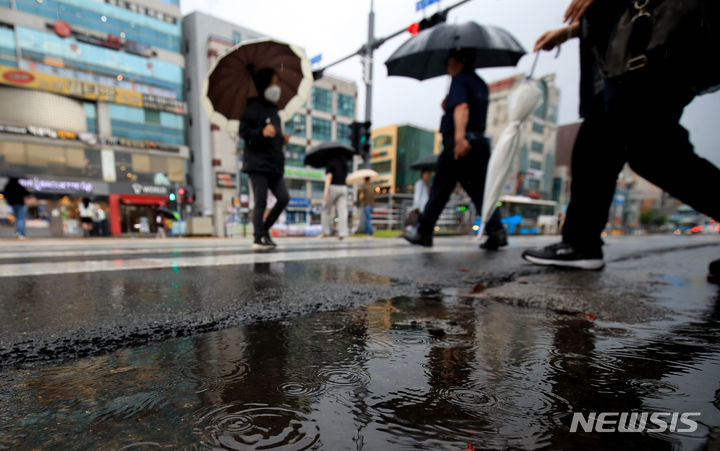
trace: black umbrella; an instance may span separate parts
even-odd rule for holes
[[[420,158],[411,165],[411,169],[416,170],[429,170],[433,171],[436,169],[438,160],[438,154],[432,154]]]
[[[326,142],[312,148],[305,158],[304,163],[303,164],[318,168],[326,167],[328,161],[336,158],[340,158],[348,160],[352,158],[354,154],[353,149],[347,145],[338,141],[332,141],[330,142]]]
[[[177,212],[164,208],[159,208],[158,207],[157,212],[167,218],[172,220],[176,220],[179,219],[179,215]]]
[[[462,24],[440,24],[421,32],[401,45],[385,63],[389,75],[403,76],[423,80],[447,74],[446,60],[451,50],[456,49],[470,49],[475,51],[475,68],[510,66],[515,66],[525,52],[519,42],[508,32],[498,27],[490,26],[481,26],[474,22],[469,22]]]

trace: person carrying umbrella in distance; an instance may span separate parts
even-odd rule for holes
[[[376,191],[375,190],[371,183],[371,177],[365,177],[363,185],[358,189],[358,199],[363,209],[364,227],[364,233],[369,236],[373,236],[372,218],[372,214],[375,204]]]
[[[333,208],[337,212],[339,224],[339,236],[341,240],[348,235],[347,215],[347,191],[346,182],[348,161],[353,157],[353,149],[338,140],[321,144],[311,149],[305,157],[304,164],[310,166],[318,168],[326,168],[323,202],[321,214],[322,232],[320,237],[330,236]]]
[[[322,232],[322,237],[327,237],[331,235],[331,223],[334,217],[333,212],[336,212],[338,220],[338,238],[341,240],[348,236],[348,219],[347,196],[347,187],[345,182],[347,175],[347,159],[340,157],[335,157],[328,161],[326,167],[326,173],[324,181],[324,189],[323,202],[321,214]]]
[[[271,228],[289,202],[289,194],[283,178],[285,158],[283,148],[290,137],[282,135],[282,126],[306,101],[312,87],[312,72],[309,61],[303,51],[293,45],[265,38],[239,44],[232,48],[215,62],[204,81],[202,104],[213,123],[230,132],[238,132],[247,145],[243,154],[243,171],[249,175],[254,199],[253,219],[254,237],[253,249],[261,251],[270,250],[277,247],[269,235]],[[277,202],[264,219],[268,189],[275,195]]]
[[[531,263],[589,270],[604,268],[602,232],[606,225],[618,175],[626,163],[636,172],[674,197],[716,220],[720,220],[720,203],[717,196],[717,182],[720,178],[720,170],[711,163],[695,154],[687,132],[679,123],[684,107],[699,93],[720,83],[720,74],[715,56],[720,49],[720,3],[716,0],[675,0],[636,2],[573,0],[565,14],[568,26],[547,32],[538,39],[535,50],[551,50],[571,38],[580,36],[581,112],[584,118],[573,149],[571,195],[560,243],[523,252],[523,258]],[[720,259],[709,266],[710,280],[720,281]]]

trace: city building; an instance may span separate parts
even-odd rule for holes
[[[156,209],[167,204],[169,193],[186,184],[186,168],[190,153],[185,139],[184,58],[182,54],[181,17],[178,0],[83,1],[79,0],[0,0],[0,114],[0,170],[6,174],[17,173],[33,196],[28,200],[30,225],[35,234],[72,235],[78,233],[77,203],[83,198],[90,198],[107,213],[113,235],[143,232],[152,233],[155,227]]]
[[[540,199],[552,199],[554,191],[558,190],[554,174],[558,127],[557,128],[559,99],[560,93],[555,83],[555,76],[551,74],[534,80],[543,94],[541,103],[521,128],[520,150],[500,195],[522,195]],[[512,77],[497,81],[489,84],[490,98],[486,135],[495,143],[508,124],[509,120],[509,107],[514,90],[525,81],[525,75],[519,74]]]
[[[420,172],[410,167],[414,162],[422,157],[438,153],[442,150],[441,135],[436,131],[409,124],[396,124],[374,129],[371,134],[372,142],[371,168],[379,173],[379,177],[376,183],[382,193],[413,193],[414,186],[420,177]]]
[[[218,236],[228,236],[251,232],[247,215],[250,199],[247,177],[241,172],[243,145],[236,132],[223,131],[211,124],[200,102],[202,83],[209,69],[216,60],[235,44],[267,36],[264,34],[200,12],[195,12],[183,18],[187,65],[189,122],[189,140],[193,150],[192,183],[196,194],[195,213],[212,217],[214,234]],[[286,180],[292,200],[278,226],[295,227],[300,230],[311,224],[319,223],[319,213],[322,202],[324,170],[304,167],[303,162],[307,150],[322,142],[336,140],[350,144],[350,124],[355,120],[357,89],[356,83],[327,75],[315,82],[306,106],[286,123],[284,133],[292,135],[286,150]],[[269,207],[274,200],[271,195]]]

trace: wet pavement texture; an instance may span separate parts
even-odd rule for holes
[[[720,288],[705,281],[706,265],[720,253],[718,240],[675,237],[609,239],[606,270],[598,272],[562,271],[525,265],[519,258],[520,246],[492,254],[471,248],[467,239],[449,239],[432,251],[403,247],[402,243],[354,242],[344,245],[346,250],[390,248],[383,256],[350,258],[313,244],[319,258],[286,262],[281,254],[270,261],[233,265],[182,266],[160,261],[152,269],[123,268],[119,271],[1,277],[0,312],[4,318],[0,351],[4,369],[0,370],[0,449],[176,449],[215,448],[238,449],[542,449],[694,449],[717,446],[720,419]],[[605,412],[700,412],[698,431],[690,433],[570,433],[572,412]],[[20,247],[5,258],[27,258],[29,271],[39,255]],[[161,249],[116,250],[123,255],[168,254]],[[175,249],[180,260],[191,254],[213,249]],[[72,257],[80,260],[96,252],[91,246]],[[521,245],[546,244],[541,240],[514,240]],[[308,248],[297,244],[297,254]]]

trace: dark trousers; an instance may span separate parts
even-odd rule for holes
[[[468,155],[457,160],[454,159],[454,138],[445,138],[443,142],[444,149],[438,160],[438,164],[431,188],[428,201],[420,217],[418,231],[421,236],[431,236],[437,221],[452,193],[459,182],[470,197],[476,208],[477,212],[481,214],[483,201],[485,180],[490,152],[486,141],[471,143],[473,147]],[[503,228],[500,218],[500,212],[498,207],[486,225],[487,232],[492,233]]]
[[[601,103],[587,115],[581,127],[573,150],[572,167],[571,198],[563,228],[563,241],[579,249],[596,250],[602,246],[601,234],[607,222],[609,211],[614,195],[618,175],[626,161],[636,173],[698,211],[720,221],[720,202],[718,195],[717,182],[720,178],[720,170],[711,163],[695,154],[687,132],[679,123],[684,107],[692,98],[688,96],[673,100],[657,91],[630,102],[622,102],[617,97],[612,109]]]
[[[254,197],[253,221],[254,235],[256,239],[268,232],[289,202],[289,194],[282,175],[278,174],[262,173],[249,173],[249,175]],[[264,220],[263,219],[264,214],[267,207],[267,199],[269,189],[278,200]]]

